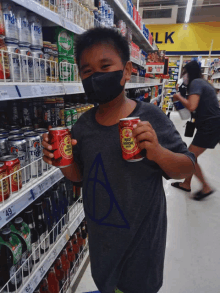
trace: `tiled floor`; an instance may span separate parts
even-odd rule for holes
[[[200,203],[190,199],[188,194],[173,188],[170,185],[171,181],[165,181],[164,186],[167,198],[168,214],[168,231],[164,277],[164,284],[159,293],[220,293],[220,145],[218,145],[215,150],[208,150],[199,158],[199,162],[208,180],[216,190],[214,194]],[[76,293],[96,291],[97,289],[91,277],[89,265],[78,287]],[[178,113],[171,113],[171,119],[187,144],[191,143],[191,139],[183,137],[185,122],[180,120]],[[197,191],[200,187],[197,180],[193,177],[192,186],[192,192]]]

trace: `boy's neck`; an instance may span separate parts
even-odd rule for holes
[[[124,91],[117,97],[117,98],[110,102],[103,105],[99,105],[98,109],[96,113],[96,119],[99,124],[107,126],[111,126],[118,123],[120,119],[128,117],[133,111],[134,110],[136,106],[136,102],[127,98]]]

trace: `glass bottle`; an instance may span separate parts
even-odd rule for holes
[[[43,279],[40,284],[40,293],[53,293],[49,291],[47,279],[46,277],[44,278]]]
[[[59,286],[59,282],[56,276],[55,270],[52,266],[49,270],[47,279],[48,283],[48,287],[50,292],[53,293],[59,293],[60,289]]]
[[[66,291],[69,286],[70,276],[70,263],[68,259],[67,250],[65,249],[64,248],[61,252],[60,256],[62,264],[62,267],[65,273],[65,279],[66,281],[64,291]]]
[[[51,192],[51,197],[53,209],[54,217],[57,227],[55,229],[58,235],[61,234],[62,221],[60,221],[62,217],[62,210],[59,197],[58,189],[55,187],[54,187]]]
[[[31,209],[29,209],[24,212],[24,222],[29,226],[31,234],[31,240],[32,252],[33,264],[38,263],[40,259],[40,247],[39,249],[40,240],[39,235],[35,227],[35,224],[33,216],[33,210]]]
[[[71,238],[71,239],[73,250],[75,254],[75,260],[77,267],[79,264],[79,258],[80,248],[78,244],[77,234],[75,233],[74,233]]]
[[[53,216],[53,208],[51,198],[49,194],[47,193],[46,193],[43,200],[43,206],[44,216],[47,223],[48,229],[48,233],[50,233],[49,237],[50,241],[50,244],[52,244],[55,242],[57,234],[56,232],[55,225],[56,224],[55,219]]]
[[[72,243],[70,239],[67,243],[66,247],[69,263],[70,261],[70,278],[72,277],[74,273],[74,268],[73,270],[75,263],[75,252],[74,254]]]
[[[55,271],[57,280],[59,281],[59,285],[60,291],[62,293],[64,292],[65,276],[65,273],[62,267],[62,263],[60,257],[59,257],[55,260],[54,267]]]
[[[38,232],[40,239],[40,244],[41,242],[40,248],[41,254],[43,254],[49,249],[49,245],[48,228],[46,222],[44,218],[44,215],[41,201],[37,202],[36,202],[34,206],[35,212],[35,217],[36,229]]]

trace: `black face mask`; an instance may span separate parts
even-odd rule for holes
[[[83,86],[89,102],[94,103],[104,104],[113,100],[123,91],[124,87],[120,83],[123,76],[123,72],[124,71],[120,70],[119,71],[107,72],[96,72],[89,77],[83,80],[82,81]]]

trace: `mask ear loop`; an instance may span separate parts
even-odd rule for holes
[[[127,63],[128,62],[126,62],[122,71],[123,73],[124,76],[124,71],[126,67]],[[126,80],[124,84],[125,85],[122,85],[125,89],[126,82]],[[120,83],[121,84],[121,80]],[[122,77],[123,79],[123,76]]]

